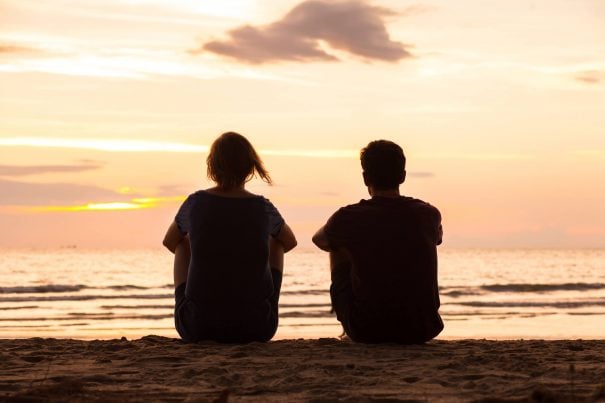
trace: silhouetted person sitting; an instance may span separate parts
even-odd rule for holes
[[[354,341],[370,343],[389,342],[412,344],[426,342],[439,334],[444,326],[438,311],[440,305],[437,277],[437,255],[436,246],[442,243],[441,214],[436,208],[420,200],[400,195],[399,186],[406,179],[405,158],[402,148],[390,141],[378,140],[370,143],[361,152],[361,162],[364,182],[372,198],[339,209],[313,237],[313,242],[320,248],[329,252],[332,281],[330,292],[333,308],[347,335]]]
[[[211,147],[207,160],[207,174],[218,186],[192,193],[181,206],[164,239],[164,245],[175,254],[174,269],[175,301],[175,327],[184,341],[214,340],[220,342],[236,342],[267,341],[273,337],[278,325],[278,307],[283,269],[284,253],[297,246],[295,236],[278,211],[268,199],[245,190],[245,183],[257,174],[267,182],[272,182],[255,150],[245,137],[229,131],[217,138]]]

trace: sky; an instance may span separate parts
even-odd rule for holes
[[[358,150],[374,139],[388,139],[402,145],[408,160],[408,177],[400,192],[422,199],[438,207],[443,215],[444,247],[485,248],[605,248],[605,3],[601,0],[496,1],[492,0],[425,1],[289,0],[44,0],[0,0],[0,247],[80,247],[103,248],[158,247],[182,200],[193,191],[213,185],[206,179],[205,160],[210,143],[224,131],[236,131],[246,136],[259,151],[274,180],[273,187],[254,179],[247,188],[271,199],[291,226],[303,247],[311,247],[310,237],[338,207],[369,197],[361,179]]]

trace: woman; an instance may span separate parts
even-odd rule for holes
[[[207,175],[217,186],[190,194],[181,206],[162,243],[175,254],[174,269],[175,299],[175,327],[184,341],[214,340],[220,342],[269,341],[276,332],[278,320],[278,305],[283,269],[284,254],[296,246],[297,242],[293,233],[276,208],[263,196],[252,194],[245,189],[245,184],[256,175],[271,185],[271,179],[256,151],[245,137],[232,131],[223,134],[213,142],[207,160]]]

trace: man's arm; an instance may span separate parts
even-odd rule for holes
[[[313,235],[312,239],[313,243],[318,247],[323,250],[329,252],[331,251],[327,237],[325,233],[325,226],[323,226]]]
[[[163,241],[163,245],[172,252],[175,253],[176,248],[179,244],[185,237],[185,235],[181,234],[180,230],[174,220],[169,227],[166,233]]]

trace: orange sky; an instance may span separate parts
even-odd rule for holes
[[[444,216],[445,247],[605,247],[605,12],[603,1],[386,1],[261,1],[231,0],[218,2],[143,0],[0,0],[0,246],[48,246],[77,245],[91,247],[157,246],[184,195],[208,185],[203,168],[207,147],[219,133],[232,129],[246,135],[260,151],[276,183],[272,188],[254,180],[249,189],[268,196],[292,225],[302,245],[310,245],[310,235],[338,207],[366,196],[356,155],[369,140],[384,138],[398,142],[407,153],[409,177],[401,192],[436,204]]]

